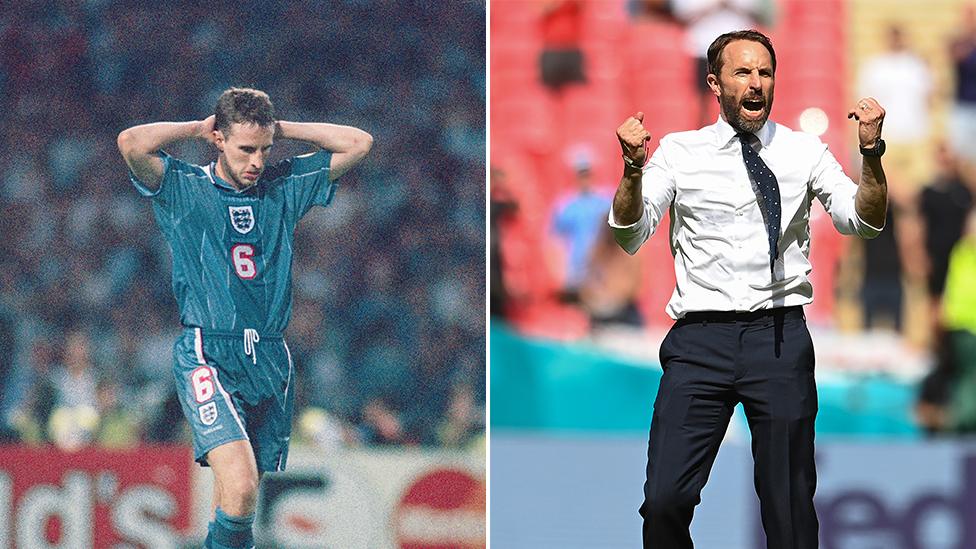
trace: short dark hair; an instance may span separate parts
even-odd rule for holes
[[[776,55],[771,40],[765,35],[758,31],[752,29],[729,32],[721,35],[714,40],[707,50],[708,73],[719,76],[723,63],[721,55],[725,47],[730,43],[737,40],[746,40],[756,42],[762,44],[770,53],[773,71],[775,74],[776,66]]]
[[[276,122],[273,105],[267,93],[256,89],[232,87],[223,92],[217,102],[215,110],[215,129],[226,133],[234,123],[255,124],[262,127],[272,126]]]

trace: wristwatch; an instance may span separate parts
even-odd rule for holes
[[[868,156],[881,157],[884,153],[886,149],[884,140],[879,138],[877,142],[874,147],[870,148],[860,147],[860,153],[864,156]]]
[[[634,169],[641,170],[643,169],[643,166],[634,161],[626,155],[624,154],[622,157],[624,161],[625,165]]]

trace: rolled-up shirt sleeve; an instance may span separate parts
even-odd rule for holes
[[[642,197],[644,206],[641,218],[635,222],[627,225],[618,224],[611,205],[608,221],[617,242],[622,248],[630,254],[634,254],[646,240],[655,233],[666,212],[669,208],[675,196],[675,182],[665,156],[665,140],[662,141],[643,170],[641,179]]]
[[[875,227],[860,218],[856,211],[855,201],[858,185],[845,174],[841,166],[823,143],[818,141],[818,156],[811,175],[812,189],[831,217],[834,225],[841,234],[858,236],[865,239],[872,239],[878,236],[885,227]]]

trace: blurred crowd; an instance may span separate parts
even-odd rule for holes
[[[642,327],[646,322],[639,304],[645,279],[639,261],[631,260],[615,243],[605,223],[617,181],[599,178],[594,169],[600,149],[584,139],[567,148],[557,160],[565,166],[552,167],[549,176],[564,180],[538,186],[560,189],[543,208],[549,212],[545,220],[544,257],[529,258],[526,264],[543,262],[540,268],[550,271],[556,280],[555,297],[565,306],[537,319],[542,322],[579,315],[579,324],[592,333],[604,327]],[[684,43],[679,49],[693,61],[694,118],[703,125],[713,122],[718,113],[717,102],[705,83],[707,47],[716,36],[731,30],[757,27],[770,19],[771,5],[761,0],[619,0],[632,21],[652,19],[682,26]],[[539,36],[538,82],[546,91],[546,101],[556,106],[557,118],[573,115],[562,112],[561,100],[570,88],[584,89],[592,82],[589,73],[607,72],[595,60],[587,58],[584,42],[594,12],[602,11],[584,0],[534,0],[535,26]],[[490,307],[494,315],[509,316],[526,297],[526,280],[507,281],[501,268],[506,226],[509,234],[523,230],[516,226],[539,212],[527,212],[510,188],[525,182],[509,181],[504,161],[494,167],[491,185],[492,237],[492,253],[500,268],[492,273],[493,297]],[[508,262],[523,264],[510,253]],[[602,6],[609,11],[615,8],[609,3]],[[622,77],[617,85],[626,85],[627,80]]]
[[[117,446],[188,439],[171,378],[172,346],[180,330],[177,307],[172,295],[169,252],[151,216],[150,204],[133,189],[114,141],[119,131],[135,124],[164,120],[198,120],[212,114],[217,95],[232,85],[267,90],[281,119],[349,124],[370,131],[376,142],[369,159],[341,179],[333,205],[311,210],[295,232],[294,309],[287,335],[298,375],[295,437],[351,445],[401,444],[461,447],[478,442],[484,431],[485,372],[484,295],[485,5],[479,1],[414,3],[282,1],[257,3],[178,1],[159,7],[146,2],[50,0],[0,11],[0,312],[0,440],[77,446],[94,443]],[[216,155],[205,143],[180,143],[167,152],[192,162],[207,163]],[[280,143],[271,160],[305,152],[305,144]]]
[[[960,3],[951,33],[944,34],[934,54],[917,46],[923,32],[893,18],[879,29],[877,47],[853,62],[849,95],[876,97],[887,110],[883,133],[888,147],[884,160],[890,199],[886,230],[877,239],[849,244],[839,269],[854,275],[838,277],[838,286],[851,283],[860,290],[849,292],[859,329],[899,333],[908,346],[919,348],[931,358],[932,369],[921,381],[916,417],[921,428],[932,433],[976,432],[976,282],[976,216],[973,209],[976,174],[976,7]],[[638,306],[649,280],[639,261],[629,259],[614,243],[605,225],[616,181],[593,181],[590,159],[584,149],[564,154],[565,175],[557,186],[563,194],[552,197],[541,222],[547,226],[543,255],[559,259],[547,266],[559,281],[552,298],[571,306],[585,317],[590,335],[604,327],[647,326]],[[704,87],[705,49],[721,33],[742,28],[776,28],[775,3],[756,0],[631,0],[625,4],[633,20],[668,21],[682,26],[688,56],[694,60],[702,126],[713,122],[717,113],[716,98]],[[538,83],[554,98],[571,86],[584,90],[600,67],[586,57],[586,3],[576,0],[540,0],[537,21],[541,42]],[[505,231],[517,232],[517,225],[532,216],[510,191],[522,182],[509,181],[502,164],[492,169],[491,221],[493,262],[499,264],[520,259],[506,256]],[[492,315],[508,318],[522,295],[516,295],[523,283],[499,268],[492,271]],[[818,294],[848,292],[839,288],[818,288]],[[936,63],[946,74],[936,73]]]

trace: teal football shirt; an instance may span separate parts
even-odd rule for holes
[[[148,188],[130,172],[130,179],[141,194],[151,198],[154,215],[172,253],[172,287],[179,306],[181,325],[213,331],[240,334],[245,329],[253,329],[263,335],[280,335],[287,326],[291,313],[291,268],[293,256],[293,234],[298,221],[314,205],[326,206],[331,203],[338,185],[328,177],[332,153],[322,150],[311,154],[290,158],[268,167],[257,182],[249,189],[239,191],[216,175],[214,162],[207,166],[194,165],[160,152],[165,168],[160,187],[154,191]]]

